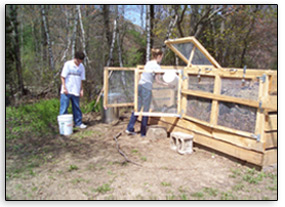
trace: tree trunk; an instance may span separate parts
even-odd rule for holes
[[[55,69],[53,55],[51,42],[50,37],[49,29],[47,21],[48,21],[47,19],[44,5],[42,5],[41,8],[41,12],[44,26],[45,32],[46,37],[47,41],[48,48],[50,60],[50,67],[53,72]]]
[[[184,5],[184,8],[181,14],[181,16],[179,16],[179,12],[178,11],[179,5],[177,6],[175,6],[175,12],[178,17],[177,23],[177,27],[180,35],[180,37],[184,37],[184,34],[182,29],[181,24],[183,22],[185,11],[186,13],[187,5]]]
[[[72,58],[74,58],[75,54],[76,44],[77,30],[78,18],[78,14],[76,11],[75,15],[74,24],[73,30],[72,41]]]
[[[172,33],[173,29],[175,26],[177,22],[178,16],[176,13],[171,20],[169,24],[167,33],[165,38],[164,41],[167,40],[168,40]],[[162,51],[164,53],[166,49],[166,44],[164,43],[163,42]]]
[[[79,19],[80,27],[81,27],[82,39],[82,43],[83,51],[85,55],[86,59],[85,58],[84,62],[87,67],[87,63],[89,66],[89,60],[86,50],[85,35],[84,26],[83,28],[82,18],[81,14],[80,5],[77,5],[76,7]]]
[[[65,50],[64,51],[63,55],[61,59],[61,61],[65,61],[64,62],[68,59],[66,57],[71,44],[72,35],[71,37],[69,33],[70,29],[68,28],[70,28],[70,24],[69,21],[70,17],[70,13],[69,13],[68,9],[66,9],[67,11],[65,12],[66,20],[66,26],[67,30],[66,39],[67,45]]]
[[[146,19],[146,24],[147,40],[146,55],[146,61],[149,61],[150,59],[151,43],[151,24],[150,9],[150,5],[147,5],[147,7],[146,12],[147,10]]]
[[[113,31],[112,42],[110,47],[109,56],[107,63],[107,67],[111,65],[109,64],[113,64],[113,52],[115,44],[116,37],[117,33],[117,16],[114,21],[114,26]]]
[[[144,12],[144,5],[141,5],[141,11],[140,16],[141,24],[141,28],[144,29],[144,20],[143,16]],[[143,32],[142,31],[142,33],[143,33]]]
[[[14,52],[15,62],[18,80],[18,90],[16,91],[19,91],[21,95],[24,95],[25,93],[23,81],[22,69],[21,58],[20,47],[19,34],[18,27],[19,23],[17,17],[17,5],[12,5],[10,6],[11,10],[11,21],[13,29],[14,36],[14,40],[12,41],[12,45]]]
[[[103,5],[103,11],[104,25],[104,29],[106,33],[106,37],[108,42],[108,45],[111,45],[112,41],[112,38],[109,26],[109,5]]]

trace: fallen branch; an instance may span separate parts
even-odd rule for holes
[[[125,158],[126,162],[129,162],[139,166],[143,166],[142,165],[135,162],[129,159],[128,158],[125,154],[120,148],[118,141],[118,137],[121,136],[122,133],[120,131],[115,137],[114,135],[114,139],[116,142],[116,147],[119,153]]]

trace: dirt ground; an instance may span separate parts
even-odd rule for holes
[[[11,200],[277,200],[277,167],[267,168],[260,171],[248,166],[241,162],[201,146],[194,145],[193,153],[189,155],[181,155],[171,150],[169,138],[151,140],[147,137],[142,139],[139,135],[129,136],[124,133],[128,120],[128,116],[116,122],[109,124],[105,124],[100,121],[100,117],[88,114],[84,116],[84,121],[90,126],[86,129],[77,131],[69,137],[57,136],[46,141],[40,148],[45,148],[41,155],[44,162],[16,173],[13,169],[21,165],[19,157],[6,153],[6,199]],[[122,135],[117,138],[120,148],[129,159],[139,165],[125,161],[124,157],[119,154],[116,147],[116,143],[113,138],[121,131]],[[36,158],[28,158],[27,163],[33,164]],[[135,129],[139,130],[139,122]]]

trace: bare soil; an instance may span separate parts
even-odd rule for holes
[[[194,145],[194,152],[189,155],[181,155],[170,149],[169,137],[153,140],[147,138],[142,138],[138,135],[129,136],[124,133],[129,117],[110,124],[101,123],[99,114],[84,115],[84,121],[90,126],[86,129],[77,131],[69,137],[58,136],[45,140],[44,144],[39,146],[40,155],[24,159],[20,156],[6,152],[6,199],[13,200],[277,200],[277,167],[268,168],[260,171],[237,160],[201,146]],[[117,138],[120,148],[128,158],[139,165],[127,161],[118,152],[114,138],[119,132],[123,134]],[[138,132],[141,124],[137,123],[136,128]]]

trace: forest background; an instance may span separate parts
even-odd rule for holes
[[[165,54],[162,65],[185,65],[174,53],[165,47],[164,40],[190,36],[195,36],[218,62],[223,67],[230,67],[243,68],[245,64],[247,68],[264,69],[277,69],[277,22],[278,10],[277,5],[6,5],[5,24],[5,105],[16,104],[21,100],[33,98],[59,97],[60,75],[64,62],[72,58],[76,50],[82,50],[87,55],[84,64],[86,69],[87,79],[84,84],[85,93],[84,98],[87,102],[94,101],[100,92],[103,84],[103,70],[105,66],[134,67],[138,65],[144,65],[150,55],[150,48],[155,47],[164,48]]]

